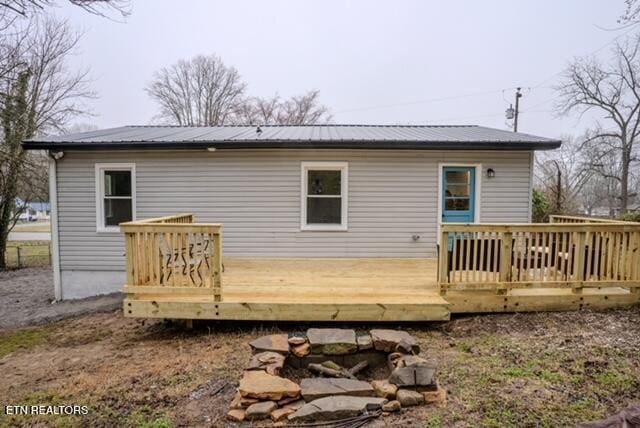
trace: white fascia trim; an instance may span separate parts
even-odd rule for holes
[[[110,170],[131,171],[132,222],[136,220],[136,163],[95,163],[95,170],[96,220],[96,233],[120,233],[120,228],[117,226],[104,227],[104,197],[103,193],[104,187],[104,176],[103,171]]]
[[[301,208],[300,231],[348,231],[348,162],[311,162],[303,161],[301,164],[301,183],[300,204]],[[341,224],[336,225],[306,224],[307,210],[306,198],[307,194],[307,170],[337,170],[341,171]]]

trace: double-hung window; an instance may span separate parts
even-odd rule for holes
[[[348,182],[348,164],[344,162],[302,162],[302,185],[301,230],[333,231],[338,230],[347,230]]]
[[[96,164],[96,219],[98,232],[115,232],[119,231],[118,225],[123,222],[135,220],[135,164]]]

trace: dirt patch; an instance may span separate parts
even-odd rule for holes
[[[187,331],[178,325],[154,321],[145,323],[123,318],[120,312],[86,315],[41,327],[4,331],[15,345],[24,334],[25,346],[15,346],[0,359],[0,404],[77,404],[90,406],[89,415],[81,417],[22,417],[0,415],[0,424],[68,426],[233,426],[224,416],[251,352],[247,343],[261,335],[305,329],[305,324],[212,323]],[[443,427],[490,426],[544,427],[575,426],[576,422],[602,418],[640,401],[640,309],[620,311],[506,315],[487,315],[459,318],[447,323],[431,324],[392,324],[385,327],[406,329],[417,338],[425,356],[438,362],[440,383],[450,391],[446,407],[419,407],[374,421],[369,426]]]
[[[42,268],[29,268],[0,272],[0,332],[4,329],[45,323],[83,314],[104,310],[111,311],[121,306],[122,302],[122,296],[117,294],[52,303],[54,299],[53,274],[50,267]]]

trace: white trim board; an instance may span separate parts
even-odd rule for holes
[[[118,171],[131,171],[131,189],[132,211],[132,221],[136,220],[136,163],[95,163],[95,172],[96,224],[96,233],[120,233],[120,229],[119,226],[104,226],[104,220],[103,216],[104,210],[104,205],[103,191],[104,187],[103,178],[103,171],[107,170]]]
[[[51,241],[52,267],[53,273],[54,295],[56,301],[62,300],[63,296],[61,284],[60,259],[59,246],[58,217],[57,175],[57,166],[55,158],[49,157],[49,192],[51,208],[50,206]]]
[[[333,161],[319,162],[313,162],[303,161],[301,164],[301,170],[300,205],[300,231],[348,231],[348,162]],[[307,205],[306,201],[307,193],[307,170],[337,170],[341,172],[341,224],[337,225],[331,224],[306,224],[307,210]]]
[[[440,244],[440,232],[442,220],[442,197],[443,171],[444,167],[475,167],[474,206],[474,223],[480,222],[481,216],[481,202],[482,196],[481,191],[482,187],[483,167],[483,163],[447,162],[445,163],[438,163],[438,179],[437,202],[437,219],[436,242]]]

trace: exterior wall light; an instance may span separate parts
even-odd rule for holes
[[[491,179],[495,177],[495,172],[493,168],[488,168],[487,171],[487,177]]]

